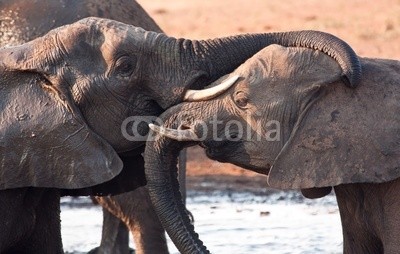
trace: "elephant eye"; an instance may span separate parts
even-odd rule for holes
[[[123,56],[118,59],[115,64],[115,73],[120,76],[123,77],[130,77],[134,70],[136,65],[136,61],[132,58],[134,57]]]
[[[241,91],[240,91],[235,94],[234,100],[237,106],[241,108],[245,108],[247,106],[248,102],[248,98],[247,94]]]

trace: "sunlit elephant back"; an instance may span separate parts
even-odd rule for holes
[[[80,19],[93,16],[113,19],[121,22],[138,26],[150,31],[161,32],[161,29],[136,1],[130,0],[116,0],[104,1],[88,0],[84,1],[80,0],[61,0],[57,1],[49,0],[32,1],[16,0],[5,0],[0,2],[0,18],[1,22],[0,29],[0,46],[15,45],[23,43],[32,39],[43,35],[52,29],[63,25],[72,23]]]

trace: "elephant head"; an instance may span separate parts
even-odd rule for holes
[[[154,21],[136,1],[128,0],[118,0],[100,1],[96,0],[72,1],[58,1],[40,0],[36,1],[14,0],[8,0],[0,2],[0,20],[2,20],[0,28],[0,47],[19,45],[44,35],[54,28],[73,23],[85,17],[98,17],[111,19],[128,24],[141,27],[149,31],[162,32],[161,28]],[[145,184],[144,169],[144,163],[141,157],[141,151],[144,147],[131,151],[127,154],[119,154],[124,164],[124,168],[118,175],[111,180],[91,187],[76,189],[66,189],[62,190],[62,195],[105,195],[116,194],[132,190]],[[130,157],[136,157],[136,161]],[[42,13],[46,13],[45,17]]]
[[[310,31],[270,34],[246,35],[203,41],[195,41],[172,38],[160,33],[146,31],[140,28],[107,19],[87,18],[72,24],[58,28],[41,37],[22,45],[2,49],[0,53],[2,78],[1,91],[2,101],[1,105],[2,119],[0,141],[2,169],[1,189],[29,186],[40,187],[81,188],[104,182],[116,176],[121,170],[121,162],[116,153],[131,151],[143,146],[145,140],[128,140],[120,128],[129,116],[154,116],[185,99],[194,100],[209,99],[227,88],[193,91],[231,71],[263,47],[276,43],[281,45],[315,48],[333,56],[342,68],[341,75],[349,86],[356,86],[360,77],[360,66],[357,57],[346,43],[328,34]],[[147,124],[139,123],[136,135],[145,135],[148,130]]]
[[[162,122],[150,126],[157,134],[154,138],[154,142],[147,142],[145,157],[146,173],[149,191],[158,214],[168,233],[183,253],[206,253],[207,250],[199,239],[180,204],[176,178],[176,154],[182,147],[198,144],[205,148],[207,156],[215,160],[232,163],[268,176],[268,182],[271,187],[283,189],[304,189],[304,193],[312,197],[323,196],[330,192],[332,186],[349,183],[366,182],[378,183],[393,180],[400,176],[400,152],[398,148],[400,119],[398,102],[400,98],[399,77],[400,63],[396,62],[363,59],[363,77],[359,86],[355,89],[348,89],[340,79],[342,71],[340,65],[326,54],[309,49],[271,45],[262,50],[233,72],[217,81],[237,79],[236,84],[219,96],[207,101],[180,104],[167,110],[161,117]]]

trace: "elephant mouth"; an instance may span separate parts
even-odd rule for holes
[[[223,158],[224,158],[225,151],[221,150],[223,149],[216,148],[212,148],[208,147],[204,149],[207,157],[213,160],[216,160],[220,162],[225,162]]]
[[[235,156],[233,152],[232,151],[228,151],[228,149],[206,147],[205,150],[206,155],[209,159],[219,161],[217,162],[226,163],[231,163],[244,169],[249,170],[268,176],[270,171],[271,166],[269,164],[265,166],[266,165],[255,165],[258,164],[253,162],[253,163],[242,161],[236,160],[235,157],[238,158],[241,156]]]
[[[224,140],[226,141],[206,141],[202,142],[199,144],[205,151],[207,157],[213,160],[216,160],[220,162],[226,162],[229,154],[229,150],[230,144],[229,146],[230,141]]]
[[[211,159],[211,160],[215,160],[221,162],[225,162],[223,163],[229,162],[234,163],[235,159],[237,152],[236,150],[237,148],[233,142],[231,141],[226,141],[228,140],[224,141],[204,142],[200,143],[200,146],[204,148],[207,157]]]
[[[225,141],[214,141],[212,142],[202,142],[198,144],[205,150],[206,155],[210,160],[215,160],[222,163],[231,163],[244,169],[250,170],[264,175],[268,176],[271,168],[271,164],[265,164],[263,160],[258,160],[255,158],[248,157],[247,160],[243,154],[238,154],[244,151],[238,151],[236,145],[235,147],[235,142]]]

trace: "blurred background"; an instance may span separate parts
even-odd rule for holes
[[[285,192],[268,189],[266,177],[237,167],[208,160],[199,147],[189,148],[187,170],[188,209],[194,214],[196,229],[211,251],[217,253],[342,253],[342,241],[340,220],[334,194],[318,200],[306,200],[297,191]],[[382,0],[378,1],[366,0],[304,0],[300,1],[262,0],[189,0],[138,0],[141,5],[168,35],[193,39],[204,39],[237,34],[311,29],[332,33],[349,43],[359,56],[363,57],[400,59],[400,0]],[[64,249],[69,252],[81,252],[86,251],[98,245],[101,237],[102,216],[100,207],[94,207],[87,201],[88,206],[84,208],[86,200],[79,207],[70,206],[70,200],[64,199],[66,205],[62,206],[62,214]],[[170,253],[177,253],[176,249],[170,244]],[[85,220],[76,220],[80,217]]]
[[[300,1],[290,0],[286,1],[272,0],[268,1],[262,0],[221,0],[217,1],[207,0],[173,0],[166,2],[162,0],[139,0],[139,2],[167,34],[177,37],[186,37],[199,39],[216,37],[241,33],[266,32],[313,29],[331,33],[341,38],[349,43],[359,55],[366,57],[376,57],[400,59],[400,0],[382,0],[378,1],[368,0],[304,0]]]

